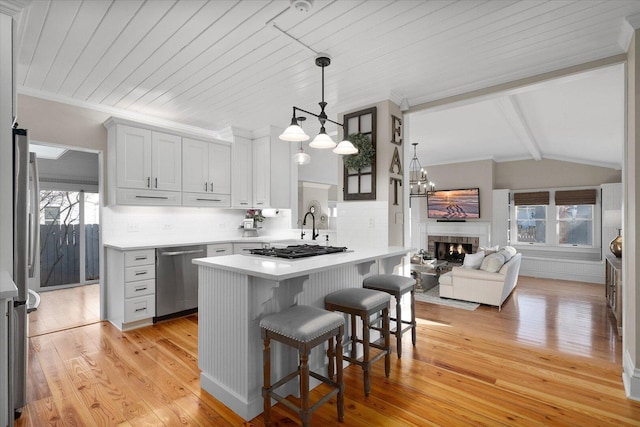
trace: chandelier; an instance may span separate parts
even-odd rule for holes
[[[427,171],[422,167],[417,157],[417,147],[418,143],[412,143],[414,150],[414,156],[410,162],[409,169],[410,197],[426,197],[427,195],[435,190],[435,184],[428,179]]]
[[[318,134],[308,146],[321,149],[333,148],[333,152],[337,154],[356,154],[359,150],[347,139],[337,144],[327,135],[324,124],[328,121],[344,128],[343,124],[330,120],[325,113],[325,108],[327,104],[324,99],[324,68],[330,65],[331,61],[329,57],[321,53],[315,60],[316,65],[322,68],[322,99],[319,103],[321,110],[320,114],[313,113],[295,106],[293,106],[293,113],[291,123],[279,137],[283,141],[300,142],[308,140],[310,138],[304,131],[298,122],[306,118],[297,116],[298,111],[318,118],[320,125],[320,130]],[[301,145],[300,150],[294,156],[294,161],[300,164],[307,164],[309,161],[308,154],[304,153]],[[304,157],[306,159],[305,163],[300,160]]]

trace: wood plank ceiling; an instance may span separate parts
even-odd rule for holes
[[[325,70],[325,96],[329,118],[336,119],[338,113],[386,99],[415,105],[623,53],[632,31],[625,17],[640,13],[640,2],[632,0],[588,1],[516,1],[314,0],[310,12],[301,12],[290,6],[290,0],[257,1],[205,0],[39,0],[30,2],[18,19],[17,84],[19,93],[80,105],[105,109],[116,114],[137,114],[216,131],[232,126],[254,130],[268,125],[287,126],[293,105],[319,112],[321,70],[313,63],[317,52],[327,52],[332,58],[332,65]],[[305,122],[310,134],[317,132],[315,120]]]

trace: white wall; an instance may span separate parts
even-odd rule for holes
[[[338,246],[345,246],[349,248],[364,247],[377,247],[388,246],[388,211],[387,200],[382,201],[372,201],[360,202],[356,201],[346,202],[339,202],[337,205],[338,214],[337,221],[337,242]]]

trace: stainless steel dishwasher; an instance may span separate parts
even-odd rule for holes
[[[206,245],[201,245],[188,246],[167,247],[156,249],[156,316],[154,322],[191,313],[196,312],[198,303],[198,285],[197,266],[192,263],[192,259],[206,257]]]

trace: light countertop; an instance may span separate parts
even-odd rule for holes
[[[0,299],[10,299],[18,296],[18,290],[15,284],[11,278],[8,272],[2,270],[0,273]]]
[[[253,242],[264,243],[269,243],[286,242],[292,244],[322,244],[324,242],[308,240],[301,240],[298,234],[283,234],[281,235],[269,235],[253,237],[203,237],[181,238],[162,236],[154,238],[137,239],[133,237],[125,239],[109,241],[104,243],[104,246],[119,250],[136,250],[178,246],[209,244],[232,243],[249,243]]]
[[[276,281],[288,279],[335,268],[342,265],[355,264],[408,254],[411,250],[410,247],[394,247],[370,248],[365,247],[359,248],[340,253],[322,255],[306,258],[291,260],[273,257],[253,255],[230,255],[218,257],[201,258],[193,260],[196,265],[225,270]]]

